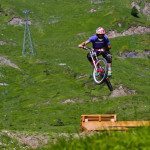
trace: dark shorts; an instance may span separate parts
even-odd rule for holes
[[[104,59],[105,58],[107,62],[108,63],[112,63],[112,56],[110,52],[111,51],[107,51],[101,52],[95,50],[95,51],[97,55],[97,56],[102,55]],[[92,59],[90,55],[90,53],[87,54],[87,58],[91,63]]]

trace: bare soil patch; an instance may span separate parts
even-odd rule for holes
[[[17,132],[7,131],[2,131],[2,133],[9,137],[13,139],[15,139],[20,143],[24,145],[28,146],[33,149],[35,149],[44,145],[47,144],[49,139],[48,136],[40,135],[29,135]]]
[[[119,97],[124,96],[136,94],[136,91],[134,90],[129,89],[125,87],[122,85],[121,85],[115,89],[111,94],[110,96],[111,98],[115,97]]]
[[[125,51],[127,52],[120,53],[120,57],[125,58],[150,58],[150,50],[144,50],[143,52],[129,51]]]
[[[137,34],[143,34],[150,33],[150,27],[145,27],[139,26],[137,27],[131,27],[127,30],[123,32],[119,33],[115,30],[111,31],[109,31],[107,35],[108,35],[109,38],[114,38],[122,36],[125,36]]]
[[[8,24],[13,25],[17,25],[21,26],[21,25],[25,24],[25,21],[19,17],[14,17],[10,20],[9,20]],[[31,25],[31,21],[29,20],[28,19],[28,24]]]
[[[0,65],[4,65],[12,67],[17,69],[21,69],[19,67],[8,59],[2,56],[0,56]]]
[[[64,101],[63,100],[62,104],[73,103],[75,103],[75,101],[70,99],[68,99]]]
[[[12,39],[8,40],[4,40],[6,41],[0,40],[0,46],[7,45],[11,45],[15,46],[17,44],[13,41],[12,40]],[[3,34],[2,33],[2,35],[3,35]]]
[[[63,100],[61,103],[64,104],[73,103],[71,104],[76,103],[82,103],[83,101],[83,100],[76,98],[72,99]]]

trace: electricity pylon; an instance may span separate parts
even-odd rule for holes
[[[25,56],[26,54],[35,55],[36,54],[34,48],[32,39],[31,34],[31,32],[29,26],[29,17],[28,16],[30,12],[29,10],[24,10],[23,12],[25,15],[25,28],[24,33],[23,44],[22,55]]]

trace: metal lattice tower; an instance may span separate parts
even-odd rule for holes
[[[22,55],[25,56],[26,54],[35,55],[35,52],[32,39],[31,36],[31,32],[29,26],[29,17],[28,16],[30,12],[29,10],[24,10],[23,12],[25,15],[25,28],[24,33],[23,44]]]

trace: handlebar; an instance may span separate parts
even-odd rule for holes
[[[82,48],[86,50],[93,51],[94,49],[93,48],[85,47]]]
[[[83,49],[91,51],[95,51],[93,50],[95,49],[87,47],[83,47]],[[102,52],[104,52],[104,49],[102,47],[101,49],[97,49],[97,51]]]

